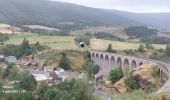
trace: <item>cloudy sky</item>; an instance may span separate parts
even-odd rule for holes
[[[59,1],[73,3],[86,6],[98,8],[104,8],[109,9],[122,10],[127,11],[140,13],[147,12],[170,12],[170,0],[56,0],[54,1]]]

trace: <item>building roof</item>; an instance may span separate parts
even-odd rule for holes
[[[71,79],[78,79],[78,78],[80,74],[79,72],[70,72],[66,71],[68,72],[62,72],[58,74],[59,75],[57,76],[62,78],[62,80]]]
[[[48,80],[47,76],[44,74],[33,74],[34,78],[35,76],[36,81],[44,81]]]
[[[16,63],[17,62],[17,58],[14,56],[9,56],[4,58],[10,63]]]

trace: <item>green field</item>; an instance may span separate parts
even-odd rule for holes
[[[36,42],[40,42],[41,44],[46,45],[52,48],[52,49],[63,50],[67,50],[65,49],[71,50],[71,49],[75,50],[80,49],[75,45],[74,40],[75,37],[71,36],[40,36],[36,34],[25,34],[21,35],[14,35],[10,36],[10,39],[4,43],[7,44],[21,44],[21,43],[25,37],[28,41],[29,39],[29,43],[31,44],[35,44]]]
[[[30,44],[35,44],[36,42],[40,42],[41,44],[46,45],[52,48],[52,49],[61,50],[75,50],[79,49],[80,51],[80,49],[74,42],[74,40],[75,36],[40,36],[36,34],[21,34],[23,35],[19,34],[21,35],[14,35],[10,36],[10,39],[4,43],[7,44],[21,44],[21,43],[25,37],[28,41],[29,39]],[[106,50],[107,46],[110,44],[112,44],[113,48],[116,50],[134,49],[137,49],[139,47],[140,43],[123,42],[107,40],[97,39],[93,38],[92,40],[91,38],[90,48],[94,50]],[[167,45],[154,44],[153,46],[158,49],[163,48],[163,50],[166,46]]]
[[[113,49],[118,50],[133,49],[138,49],[138,48],[140,45],[140,43],[125,42],[113,41],[109,40],[95,39],[93,38],[91,41],[90,47],[92,48],[90,49],[97,50],[106,50],[106,49],[110,43],[111,44],[112,44]],[[162,49],[161,48],[163,49],[166,48],[166,45],[158,44],[153,44],[154,47],[158,49]]]

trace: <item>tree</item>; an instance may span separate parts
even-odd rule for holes
[[[139,52],[145,52],[145,47],[141,44],[138,49]]]
[[[167,44],[166,51],[166,55],[170,57],[170,46],[168,45]]]
[[[45,93],[49,88],[48,83],[46,82],[41,82],[38,87],[37,92],[38,95],[40,100],[42,99],[45,94]]]
[[[112,44],[109,44],[107,50],[105,51],[109,52],[116,53],[116,52],[117,51],[112,49]]]
[[[140,88],[139,84],[140,84],[138,81],[138,77],[137,76],[133,76],[131,73],[126,80],[124,82],[126,85],[127,86],[131,89],[133,90],[138,89]]]
[[[29,42],[25,37],[21,44],[20,48],[22,52],[25,52],[26,49],[30,49],[31,48],[29,44]]]
[[[121,68],[119,67],[116,68],[110,71],[109,76],[109,78],[113,84],[115,83],[123,77],[123,72]]]
[[[87,82],[83,80],[77,80],[76,83],[75,83],[72,91],[70,97],[74,98],[70,100],[93,100],[94,98],[92,91],[89,86],[88,82]]]
[[[55,89],[48,89],[45,93],[44,97],[43,95],[43,100],[53,100],[55,97],[57,93],[57,90]]]
[[[99,72],[100,68],[100,66],[98,65],[93,65],[92,70],[93,75],[95,75]]]
[[[32,74],[28,71],[23,71],[25,72],[21,72],[20,77],[20,87],[27,90],[34,90],[36,88],[37,84],[36,80],[35,79]]]
[[[60,60],[59,67],[60,67],[66,70],[69,70],[71,66],[70,61],[67,57],[66,52],[65,54],[63,51],[62,56]]]

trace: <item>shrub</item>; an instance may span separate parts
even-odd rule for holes
[[[156,86],[157,85],[152,83],[148,85],[147,85],[145,89],[146,92],[149,93],[155,90]]]
[[[138,49],[139,52],[145,52],[145,47],[141,44]]]
[[[121,68],[119,67],[116,68],[110,71],[109,76],[109,78],[113,84],[120,80],[123,76],[123,72]]]
[[[141,88],[140,87],[137,80],[137,77],[132,75],[131,73],[126,80],[124,82],[126,85],[127,86],[131,89],[134,90]]]
[[[167,45],[166,50],[166,55],[169,56],[170,56],[170,46]]]
[[[123,51],[125,52],[124,53],[133,55],[135,52],[135,51],[131,49],[127,49]]]
[[[109,44],[107,50],[106,49],[107,52],[116,53],[117,51],[112,49],[112,44]]]

